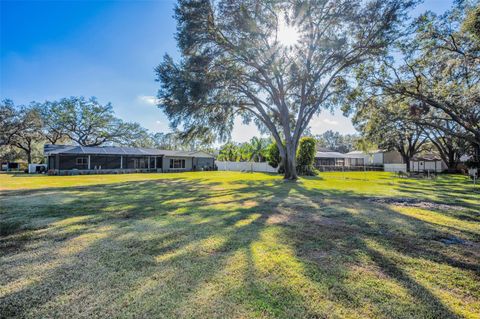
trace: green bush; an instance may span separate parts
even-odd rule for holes
[[[268,164],[274,168],[277,168],[281,163],[281,159],[279,150],[276,143],[272,143],[268,146],[266,154],[267,156],[267,160]]]
[[[311,137],[304,137],[300,139],[297,151],[297,173],[300,175],[306,175],[310,176],[317,175],[317,173],[314,167],[315,154],[316,150],[315,143],[315,139]]]
[[[472,159],[473,160],[469,160],[464,164],[469,168],[476,168],[480,169],[480,161],[476,161]]]

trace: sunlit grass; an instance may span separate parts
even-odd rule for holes
[[[476,193],[471,182],[463,176],[441,176],[436,180],[400,179],[384,172],[324,173],[317,177],[304,178],[296,183],[284,182],[278,175],[232,172],[199,172],[195,173],[67,176],[50,176],[0,175],[0,315],[9,317],[151,317],[174,318],[357,318],[362,317],[401,318],[441,318],[458,317],[477,318],[480,311],[480,194]],[[384,204],[371,199],[385,198]]]

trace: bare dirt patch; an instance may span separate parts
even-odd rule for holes
[[[410,198],[371,198],[367,201],[383,204],[399,206],[414,207],[425,209],[442,210],[456,210],[458,211],[465,210],[465,208],[460,206],[437,203],[429,201],[423,201]]]

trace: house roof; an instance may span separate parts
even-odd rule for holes
[[[317,147],[317,151],[320,152],[335,152],[332,150],[327,148],[321,147]]]
[[[358,158],[363,159],[364,157],[364,155],[360,153],[361,154],[354,154],[348,153],[346,154],[338,152],[330,151],[317,151],[315,157],[318,158]]]
[[[345,158],[347,157],[346,154],[343,154],[338,152],[328,151],[330,152],[325,152],[317,151],[315,157],[318,158]]]
[[[202,151],[185,151],[163,150],[147,148],[120,147],[114,146],[100,146],[92,147],[69,145],[54,145],[46,144],[44,147],[44,155],[67,154],[78,154],[101,155],[107,154],[110,155],[116,155],[159,156],[169,156],[192,157],[204,157],[213,158],[214,156]]]
[[[412,161],[440,161],[441,159],[438,155],[434,154],[424,154],[426,155],[414,156],[412,159]]]
[[[329,152],[317,152],[315,155],[316,158],[363,158],[363,156],[357,156],[354,154],[345,154],[337,152],[333,152],[331,151]]]
[[[364,152],[359,150],[354,150],[356,151],[352,151],[348,153],[346,154],[348,155],[368,155],[368,154]],[[384,153],[384,151],[382,150],[373,150],[372,149],[371,154]]]

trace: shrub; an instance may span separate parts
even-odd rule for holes
[[[469,168],[479,168],[480,170],[480,161],[476,161],[473,159],[471,160],[470,160],[466,162],[465,161],[465,165]]]
[[[52,169],[50,169],[47,171],[47,175],[56,175],[56,171]]]
[[[316,148],[315,145],[315,139],[311,137],[304,137],[300,139],[297,151],[297,173],[300,175],[310,175],[308,176],[318,175],[313,165],[314,164]]]
[[[268,146],[267,151],[267,160],[268,164],[274,168],[277,168],[281,163],[281,159],[279,150],[276,143],[272,143]]]

